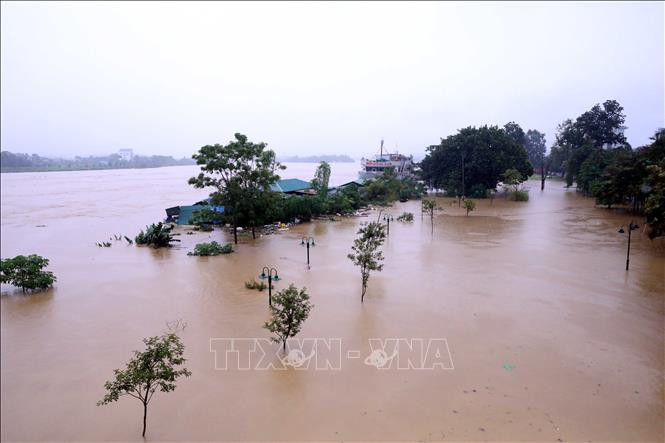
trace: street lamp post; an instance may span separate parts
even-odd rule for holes
[[[267,267],[263,267],[262,273],[258,276],[262,280],[268,279],[269,301],[269,306],[272,307],[272,299],[271,295],[272,285],[272,281],[280,281],[280,276],[279,278],[276,268]],[[274,276],[272,275],[274,271]]]
[[[383,218],[387,223],[387,235],[389,235],[390,231],[390,222],[395,219],[393,217],[391,214],[386,213]]]
[[[632,230],[638,229],[640,227],[636,224],[635,224],[631,221],[628,226],[628,242],[627,246],[626,267],[626,271],[630,270],[629,269],[630,252],[631,240],[631,234]],[[623,233],[625,232],[623,226],[618,231],[619,233]]]
[[[310,268],[310,243],[313,248],[315,246],[315,242],[313,237],[302,237],[301,241],[301,245],[304,246],[306,245],[307,253],[307,264],[309,270]]]

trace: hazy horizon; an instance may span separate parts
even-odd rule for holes
[[[205,3],[2,3],[1,8],[1,150],[55,157],[103,155],[129,148],[142,155],[191,156],[201,145],[228,142],[236,131],[246,134],[253,141],[264,141],[281,156],[343,154],[358,158],[376,153],[383,137],[386,148],[422,157],[426,147],[466,126],[501,125],[511,121],[546,133],[548,147],[552,145],[557,124],[611,98],[625,107],[628,140],[634,148],[648,143],[655,130],[665,125],[664,6],[663,2],[641,3]]]

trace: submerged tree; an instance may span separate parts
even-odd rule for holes
[[[226,217],[230,219],[233,226],[234,236],[234,242],[237,243],[237,229],[239,221],[246,220],[252,227],[252,233],[265,208],[265,194],[271,193],[270,188],[279,178],[275,171],[283,168],[280,163],[276,161],[275,154],[272,150],[268,150],[265,143],[254,143],[249,141],[246,135],[236,133],[234,140],[225,145],[216,144],[201,147],[198,153],[193,155],[202,172],[197,176],[189,179],[189,183],[197,188],[212,187],[216,190],[211,194],[214,203],[224,205]]]
[[[56,278],[52,272],[42,270],[49,265],[49,259],[33,254],[28,256],[20,255],[10,259],[4,259],[0,260],[0,281],[3,283],[8,283],[21,288],[24,293],[28,290],[39,290],[51,287],[56,280]]]
[[[270,308],[271,314],[271,319],[264,324],[264,328],[274,334],[271,340],[277,343],[281,343],[285,351],[287,339],[295,336],[300,332],[302,325],[307,318],[313,306],[309,301],[309,297],[305,288],[298,290],[292,283],[290,286],[274,295],[272,299],[272,304]]]
[[[176,387],[176,380],[183,376],[188,377],[192,373],[182,366],[186,360],[183,356],[184,352],[184,346],[175,331],[160,336],[149,337],[143,340],[146,347],[144,351],[134,351],[134,357],[128,362],[125,370],[118,369],[114,370],[114,379],[106,382],[103,387],[108,391],[102,400],[97,403],[98,406],[105,405],[118,400],[121,396],[128,395],[137,399],[143,404],[143,427],[142,436],[145,437],[148,405],[156,391],[167,392],[173,391]]]
[[[433,224],[434,212],[437,208],[437,205],[435,200],[423,199],[421,202],[421,210],[422,212],[430,215],[432,229],[433,231]]]
[[[355,241],[352,247],[353,253],[348,254],[348,257],[355,265],[360,267],[362,283],[361,296],[361,302],[364,302],[364,298],[366,291],[369,277],[371,271],[382,271],[383,265],[379,263],[384,260],[382,253],[379,249],[384,242],[386,237],[385,228],[380,222],[372,222],[360,228],[358,232],[359,236]]]
[[[141,230],[135,238],[136,245],[144,245],[153,246],[154,248],[167,247],[171,247],[171,242],[180,240],[175,239],[171,233],[173,226],[161,222],[147,226],[145,231]]]

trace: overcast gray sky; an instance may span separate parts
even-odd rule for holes
[[[550,147],[558,123],[608,99],[616,99],[626,108],[628,141],[635,147],[646,143],[656,128],[664,126],[664,6],[663,2],[521,3],[35,3],[1,3],[1,149],[53,156],[104,154],[131,147],[138,153],[189,156],[203,144],[227,141],[238,131],[257,141],[265,141],[281,155],[343,153],[358,157],[374,154],[382,137],[390,149],[423,156],[425,147],[465,126],[517,122],[525,129],[544,130]]]

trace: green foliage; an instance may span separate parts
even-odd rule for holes
[[[591,155],[596,151],[618,146],[627,145],[627,141],[623,133],[625,120],[625,115],[620,104],[614,100],[606,100],[602,106],[597,104],[574,120],[568,119],[559,125],[556,137],[556,141],[551,154],[551,165],[556,169],[565,171],[567,186],[571,185],[577,180],[583,164],[587,159]],[[594,185],[589,181],[583,187],[589,189]]]
[[[57,279],[52,272],[42,270],[49,265],[49,260],[38,255],[33,254],[28,256],[19,255],[13,258],[0,260],[0,281],[3,283],[8,283],[21,288],[24,293],[28,290],[42,290],[51,287]]]
[[[266,289],[267,285],[266,284],[262,282],[257,282],[256,280],[253,280],[245,282],[245,287],[248,289],[253,290],[257,290],[260,292]]]
[[[382,175],[374,179],[366,181],[361,189],[362,197],[366,201],[384,205],[396,200],[405,201],[416,198],[420,198],[424,192],[423,186],[410,178],[399,179],[393,170],[386,170]]]
[[[413,213],[408,212],[404,212],[396,218],[399,221],[407,222],[411,222],[414,220],[414,216]]]
[[[168,225],[161,222],[147,226],[145,232],[142,229],[135,238],[136,245],[144,245],[153,246],[154,248],[165,247],[170,247],[172,241],[180,241],[173,238],[171,231],[173,229],[172,225]]]
[[[316,170],[314,177],[312,181],[312,187],[316,190],[318,195],[324,197],[327,195],[328,191],[329,180],[331,172],[331,167],[326,161],[322,161]]]
[[[648,185],[651,189],[648,196],[645,201],[644,211],[646,220],[650,227],[649,236],[651,239],[665,235],[665,160],[659,165],[650,165],[648,168]]]
[[[511,168],[517,170],[525,178],[533,173],[523,142],[523,131],[507,124],[508,130],[494,126],[470,127],[462,129],[456,134],[441,140],[440,144],[427,147],[428,153],[421,163],[422,177],[432,186],[445,189],[447,194],[455,196],[466,195],[471,189],[476,197],[482,197],[487,189],[495,189],[503,171]]]
[[[272,306],[270,307],[271,319],[264,324],[264,328],[274,334],[271,338],[274,342],[283,344],[283,348],[285,351],[286,342],[289,338],[294,337],[300,332],[302,325],[307,318],[313,306],[309,301],[309,297],[305,288],[298,290],[292,283],[289,287],[279,292],[272,297]]]
[[[523,202],[529,200],[529,194],[528,190],[519,189],[508,192],[507,197],[508,200],[513,201]]]
[[[541,164],[543,162],[546,152],[546,143],[545,134],[542,133],[536,130],[528,130],[524,140],[524,145],[530,162],[534,170],[540,170]]]
[[[196,244],[193,252],[189,252],[188,255],[197,256],[216,256],[222,254],[228,254],[233,252],[233,245],[229,243],[223,246],[215,241],[207,243],[205,242]]]
[[[511,186],[513,187],[513,190],[518,190],[521,183],[526,179],[518,170],[514,169],[508,169],[502,173],[502,178],[504,185]]]
[[[384,242],[386,237],[385,226],[378,222],[372,222],[360,228],[358,232],[358,238],[354,240],[354,244],[352,247],[352,253],[348,254],[348,258],[353,262],[353,264],[360,267],[362,283],[361,296],[361,301],[363,303],[368,281],[371,271],[382,271],[383,265],[379,263],[384,260],[382,253],[379,249]]]
[[[194,211],[190,217],[189,224],[199,227],[200,230],[206,230],[201,228],[211,227],[212,224],[217,224],[222,222],[223,218],[223,214],[214,211],[210,208],[207,207],[200,210]]]
[[[468,216],[471,211],[475,210],[476,206],[476,205],[475,201],[468,199],[467,198],[464,202],[464,206],[466,210],[466,215]]]
[[[236,229],[239,224],[245,224],[253,226],[260,225],[265,220],[267,207],[266,202],[270,200],[270,186],[280,179],[274,171],[285,168],[276,160],[274,151],[266,149],[266,143],[251,143],[245,135],[235,133],[235,140],[231,141],[226,145],[215,144],[201,147],[198,153],[193,155],[202,172],[197,176],[189,179],[189,183],[198,188],[211,187],[215,189],[211,195],[215,204],[225,205],[225,218],[232,222],[234,229],[234,240],[237,244],[237,234]]]
[[[146,427],[147,407],[157,389],[162,392],[172,392],[176,387],[177,378],[190,376],[191,372],[182,366],[187,361],[184,357],[184,346],[176,333],[172,332],[163,335],[147,338],[143,340],[146,347],[144,351],[133,351],[133,357],[127,364],[125,369],[115,369],[113,379],[105,383],[104,387],[107,393],[97,404],[99,406],[108,404],[116,401],[122,396],[127,395],[138,399],[144,405],[143,431],[141,435],[145,436]]]

